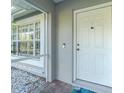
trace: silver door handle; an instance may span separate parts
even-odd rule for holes
[[[76,50],[79,51],[81,49],[77,48]]]

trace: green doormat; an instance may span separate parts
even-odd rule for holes
[[[73,89],[72,93],[97,93],[92,91],[91,91],[87,89],[81,88],[79,89]]]

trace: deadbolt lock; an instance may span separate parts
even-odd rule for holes
[[[91,29],[94,29],[94,27],[91,27]]]
[[[79,44],[78,42],[77,46],[81,45]]]

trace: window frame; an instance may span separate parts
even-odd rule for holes
[[[27,46],[26,53],[27,51],[26,55],[23,56],[29,55],[29,50],[28,52],[29,46],[29,42],[32,42],[33,42],[33,54],[31,55],[36,56],[36,43],[35,42],[40,42],[39,52],[39,56],[40,55],[46,54],[44,53],[45,47],[44,48],[45,44],[45,36],[44,38],[45,34],[44,32],[45,28],[46,27],[42,27],[45,25],[45,14],[44,13],[40,14],[24,19],[18,21],[13,24],[12,25],[16,26],[17,30],[16,33],[13,33],[13,30],[11,33],[11,38],[12,36],[11,43],[17,42],[16,43],[16,53],[11,55],[18,55],[19,56],[20,55],[18,49],[19,51],[19,44],[18,46],[19,42],[24,42],[20,40],[19,37],[21,35],[19,31],[19,27],[20,27],[24,26],[22,27],[26,28],[24,27],[28,25],[27,29],[29,30],[27,31],[29,34],[30,25],[33,25],[33,32],[32,30],[33,34],[33,39],[31,41],[29,40],[25,40],[26,43],[27,41]],[[36,23],[40,23],[39,22],[41,23],[39,25],[40,29],[41,30],[37,31],[40,35],[37,36],[40,36],[40,38],[36,40],[36,29],[35,31],[36,27]],[[16,35],[16,40],[13,40],[13,36]],[[41,40],[43,45],[41,49]],[[42,21],[44,21],[43,23],[42,25]],[[21,54],[22,56],[24,55],[22,54]],[[11,50],[12,52],[12,47]],[[42,49],[42,53],[41,51]],[[25,36],[25,33],[24,34]]]

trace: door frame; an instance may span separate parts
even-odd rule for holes
[[[110,6],[112,6],[112,2],[108,2],[106,3],[101,4],[94,6],[93,6],[86,8],[75,10],[74,9],[73,16],[74,14],[73,21],[74,19],[73,24],[73,65],[72,69],[73,67],[72,78],[72,82],[74,85],[76,81],[80,82],[82,80],[77,79],[77,70],[76,72],[77,68],[77,55],[76,51],[77,47],[76,48],[77,40],[77,29],[76,31],[77,27],[77,14],[80,13],[81,13],[93,10],[102,8]],[[86,82],[85,79],[84,81]]]

